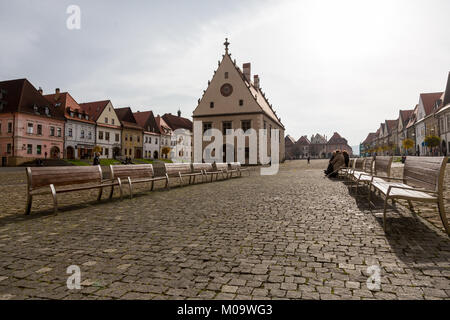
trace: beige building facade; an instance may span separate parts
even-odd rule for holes
[[[263,138],[267,144],[267,155],[271,157],[271,129],[279,129],[279,161],[285,161],[285,128],[266,98],[260,87],[259,76],[255,75],[251,81],[251,63],[244,64],[242,72],[228,52],[228,41],[225,42],[226,49],[223,58],[214,74],[212,80],[208,82],[208,86],[193,113],[194,122],[201,121],[203,132],[213,128],[221,131],[223,135],[223,160],[226,161],[228,154],[232,152],[232,146],[226,144],[227,129],[241,129],[245,132],[249,129],[255,129],[259,147],[259,129],[267,129],[267,134]],[[237,152],[244,152],[246,163],[249,163],[249,139],[246,138],[244,150],[237,150],[237,138],[234,138],[234,161],[237,161]],[[203,141],[202,150],[212,142]],[[258,149],[257,163],[261,163]],[[194,136],[194,151],[196,141]],[[206,162],[210,159],[202,159]]]

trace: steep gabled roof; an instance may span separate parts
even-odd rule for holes
[[[398,119],[394,120],[385,120],[386,126],[386,127],[388,134],[392,133],[393,130],[397,127],[398,123]]]
[[[331,137],[327,143],[328,144],[332,145],[333,144],[347,144],[347,140],[339,135],[337,132],[334,132],[333,136]]]
[[[414,109],[409,109],[411,110],[400,110],[399,113],[399,122],[401,119],[403,127],[404,126],[407,125],[408,122],[411,116],[411,115],[414,111]]]
[[[186,118],[168,113],[167,113],[162,116],[162,117],[166,123],[170,126],[172,130],[180,129],[186,129],[191,131],[192,133],[193,129],[193,125],[192,121]]]
[[[137,112],[133,113],[133,115],[136,120],[137,124],[141,127],[146,131],[158,133],[160,133],[153,113],[152,111],[146,111],[142,112]]]
[[[410,115],[408,122],[406,126],[407,129],[413,126],[414,126],[415,123],[417,119],[418,105],[416,105],[413,111]]]
[[[295,139],[291,136],[290,135],[286,135],[285,138],[285,142],[287,142],[291,144],[295,144],[296,143]]]
[[[296,144],[301,145],[310,145],[310,141],[308,140],[306,136],[301,136],[303,137],[300,137],[296,143]]]
[[[377,134],[373,132],[371,133],[369,133],[365,140],[364,139],[363,144],[368,144],[372,142],[376,139],[376,136]]]
[[[158,115],[159,116],[155,117],[156,124],[161,134],[163,134],[167,135],[171,133],[172,131],[172,130],[169,125],[165,122],[163,118]]]
[[[110,102],[110,100],[101,100],[103,101],[98,101],[83,103],[79,104],[82,110],[83,110],[88,114],[89,114],[91,118],[95,121],[97,121],[100,116],[105,108]]]
[[[139,130],[143,130],[143,128],[138,125],[132,111],[130,107],[126,107],[122,108],[116,108],[114,109],[116,113],[116,114],[120,121],[123,127],[131,129]]]
[[[64,120],[64,108],[56,106],[45,98],[27,79],[14,79],[16,80],[0,81],[0,88],[3,92],[2,97],[3,107],[1,112],[18,112],[44,116],[47,117],[45,113],[45,109],[48,108],[49,113],[48,117],[60,120]]]
[[[425,112],[425,116],[431,115],[433,111],[436,103],[436,101],[440,99],[443,93],[444,92],[437,92],[433,93],[421,93],[420,96],[421,100],[422,100]]]
[[[80,106],[72,96],[67,92],[62,92],[64,93],[56,94],[57,93],[45,95],[44,96],[49,102],[56,103],[60,103],[60,107],[65,111],[65,118],[70,120],[92,124],[96,123],[92,120],[90,115],[84,110]],[[73,116],[69,113],[72,111],[73,112]],[[86,119],[86,115],[88,115],[88,119]],[[81,114],[81,119],[80,117]]]

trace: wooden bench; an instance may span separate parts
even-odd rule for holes
[[[241,166],[240,162],[232,162],[228,163],[228,169],[227,169],[230,179],[232,176],[234,172],[235,174],[235,176],[237,176],[241,177],[243,171],[248,171],[249,173],[248,169],[243,169]]]
[[[53,198],[54,212],[56,213],[58,209],[57,194],[83,190],[100,189],[96,200],[101,200],[102,193],[104,187],[112,187],[118,184],[121,189],[120,182],[110,179],[106,180],[102,178],[102,170],[100,166],[76,166],[54,167],[26,167],[27,181],[27,202],[25,212],[28,215],[31,211],[33,196],[51,193]]]
[[[130,194],[130,198],[134,197],[133,196],[133,191],[132,184],[151,182],[151,186],[150,190],[153,190],[155,181],[166,180],[166,189],[168,185],[168,178],[167,173],[165,176],[155,177],[153,168],[152,164],[140,164],[138,165],[110,165],[111,175],[112,179],[117,180],[120,186],[122,179],[126,179],[128,182]],[[114,187],[112,185],[110,196],[112,198]],[[122,189],[120,189],[120,196],[122,200]]]
[[[210,163],[191,163],[192,171],[194,173],[200,174],[202,177],[202,182],[206,181],[203,179],[206,179],[207,182],[207,176],[205,172],[212,172],[213,170],[212,164]],[[194,184],[195,182],[195,176],[194,178]]]
[[[363,176],[367,175],[371,176],[373,172],[373,166],[374,158],[372,157],[366,157],[368,158],[363,158],[362,167],[361,169],[356,169],[352,171],[349,175],[349,177],[352,182],[352,189],[354,185],[355,187],[356,185],[356,192],[358,192],[358,189],[360,181],[360,177]]]
[[[358,187],[361,183],[365,185],[365,184],[369,185],[373,180],[382,179],[390,179],[390,175],[393,158],[392,156],[378,156],[373,160],[374,164],[373,168],[368,173],[369,169],[365,164],[365,173],[361,173],[356,181],[356,192],[358,191]],[[366,163],[370,162],[366,158]],[[370,190],[369,192],[369,200],[370,198]]]
[[[191,182],[191,178],[194,177],[194,182],[195,180],[195,176],[200,175],[202,175],[200,173],[192,171],[191,163],[165,163],[165,167],[166,173],[168,177],[175,177],[179,178],[180,186],[184,185],[183,184],[183,177],[189,177],[189,185]]]
[[[218,179],[218,175],[220,174],[224,180],[225,179],[228,178],[228,164],[226,163],[215,163],[215,162],[211,164],[211,168],[208,168],[208,170],[205,170],[204,173],[207,176],[205,177],[211,176],[211,180],[210,180],[212,183],[214,175],[216,178],[216,182]]]
[[[407,156],[404,166],[403,173],[403,178],[389,178],[373,177],[369,186],[369,193],[372,188],[385,197],[383,215],[383,227],[386,232],[386,217],[387,203],[388,199],[402,199],[407,200],[411,210],[413,210],[412,201],[435,203],[437,204],[441,220],[448,235],[450,235],[450,232],[444,206],[443,192],[443,188],[445,169],[448,157],[423,157]],[[371,205],[369,196],[369,207]]]
[[[356,158],[350,158],[348,167],[344,167],[339,169],[338,174],[338,176],[341,175],[345,177],[347,177],[348,173],[352,171],[354,167],[355,159]]]

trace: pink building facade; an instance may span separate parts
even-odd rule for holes
[[[19,164],[23,162],[39,159],[51,158],[56,159],[63,157],[64,143],[64,111],[56,105],[50,103],[25,79],[15,80],[0,82],[0,89],[2,93],[0,97],[0,154],[2,166]]]

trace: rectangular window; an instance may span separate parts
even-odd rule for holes
[[[108,119],[109,118],[105,117],[105,123],[108,124]]]
[[[37,133],[38,135],[42,135],[42,125],[38,124],[37,127]]]
[[[224,75],[225,79],[228,79],[229,75],[228,71],[227,73],[226,71]]]
[[[32,154],[32,144],[28,144],[27,147],[27,154]]]
[[[233,129],[232,128],[232,122],[230,121],[226,121],[222,123],[223,131],[223,135],[227,135],[227,130]]]
[[[244,105],[244,101],[242,100],[243,99],[239,100],[239,106],[243,106]]]
[[[90,130],[88,133],[88,139],[91,140],[92,138],[92,133]]]
[[[241,121],[241,127],[244,132],[245,132],[251,128],[251,121],[249,120],[245,120]]]
[[[133,136],[131,134],[130,136],[130,142],[134,141],[133,140]]]
[[[155,138],[155,144],[158,144],[158,140],[159,139]]]
[[[8,122],[8,131],[6,132],[11,133],[12,133],[12,122]]]
[[[103,131],[99,131],[99,140],[103,140],[103,133],[104,135]]]
[[[210,108],[214,108],[214,102],[210,102]]]
[[[120,135],[116,133],[115,136],[115,141],[118,142],[120,141]]]
[[[68,136],[71,137],[73,136],[73,132],[72,128],[69,128],[68,131]]]
[[[149,137],[149,142],[151,145],[151,137]]]
[[[52,127],[51,125],[50,130],[50,136],[55,136],[55,127]]]
[[[28,123],[27,129],[27,133],[29,134],[33,134],[33,127],[34,129],[33,123]]]
[[[125,141],[128,141],[128,135],[126,133],[125,137]]]
[[[57,128],[57,136],[60,137],[62,136],[62,129],[61,128]]]
[[[112,119],[112,125],[116,124],[115,123],[115,121],[116,120]]]
[[[82,129],[80,133],[81,139],[84,139],[85,135],[84,129],[83,131]]]
[[[105,132],[105,139],[106,141],[110,141],[110,133],[109,132]]]
[[[137,142],[140,143],[140,138],[141,137],[137,136]]]
[[[203,123],[203,133],[204,135],[206,131],[212,128],[212,123]]]
[[[107,148],[105,148],[105,156],[107,156],[108,158],[109,154],[109,149]]]
[[[37,145],[36,152],[38,155],[41,155],[42,146],[41,145]]]
[[[7,144],[7,153],[10,154],[11,154],[12,149],[12,145],[11,144]]]

